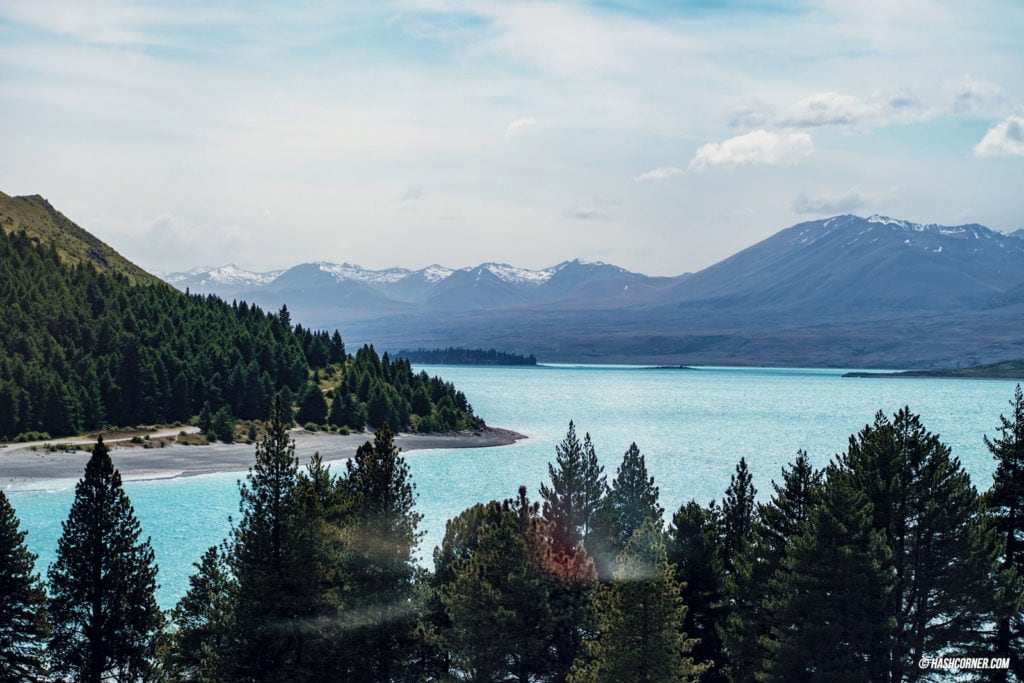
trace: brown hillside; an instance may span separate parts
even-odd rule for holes
[[[76,224],[54,208],[47,200],[38,195],[12,197],[0,191],[0,229],[7,233],[23,231],[30,237],[42,244],[53,244],[62,259],[71,264],[90,262],[99,270],[120,273],[128,277],[133,284],[162,284],[162,281],[130,262],[109,246]]]

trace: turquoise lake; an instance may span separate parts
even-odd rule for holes
[[[451,381],[467,395],[476,412],[490,424],[518,431],[530,437],[511,446],[483,449],[413,451],[406,454],[416,486],[424,536],[420,551],[424,564],[432,565],[431,552],[443,537],[445,521],[477,502],[513,497],[523,484],[534,499],[572,419],[580,435],[589,431],[610,482],[625,450],[636,441],[659,488],[667,523],[676,509],[691,498],[703,503],[721,498],[740,457],[746,458],[761,500],[770,495],[770,483],[802,447],[819,467],[846,448],[849,437],[870,422],[879,409],[890,415],[905,405],[921,415],[925,426],[950,446],[980,490],[989,487],[995,463],[983,444],[983,436],[996,436],[1000,414],[1008,413],[1015,383],[999,381],[841,378],[843,370],[708,368],[693,370],[639,368],[634,366],[555,366],[521,368],[425,367],[427,371]],[[205,549],[225,538],[238,508],[237,482],[244,472],[125,483],[145,533],[152,541],[160,569],[158,602],[169,609],[187,591],[188,577]],[[74,481],[56,481],[43,490],[7,490],[43,574],[54,557],[57,539],[72,502]]]

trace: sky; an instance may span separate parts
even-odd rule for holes
[[[652,276],[697,271],[792,224],[838,214],[879,215],[947,225],[977,222],[1005,232],[1024,227],[1024,8],[1020,0],[807,0],[539,2],[462,2],[431,0],[362,2],[55,0],[0,0],[0,190],[10,195],[37,194],[138,264],[157,273],[228,264],[260,272],[312,261],[348,262],[370,268],[474,265],[490,261],[537,269],[575,258],[604,261]]]

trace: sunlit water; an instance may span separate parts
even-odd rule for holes
[[[905,404],[921,416],[926,427],[953,449],[979,489],[988,488],[995,465],[983,442],[983,435],[996,436],[1000,413],[1007,414],[1015,383],[995,381],[887,379],[843,379],[839,370],[705,368],[696,371],[610,366],[544,366],[532,368],[429,367],[425,369],[455,383],[490,424],[516,430],[531,437],[506,448],[416,451],[407,454],[417,492],[424,536],[419,552],[427,565],[443,536],[445,521],[477,502],[513,497],[522,483],[534,499],[571,419],[581,435],[589,431],[610,482],[625,450],[636,440],[659,489],[667,521],[673,511],[691,498],[703,503],[721,496],[740,457],[746,457],[761,499],[769,494],[771,481],[802,447],[819,467],[846,448],[849,436],[870,422],[878,409],[890,415]],[[193,564],[209,546],[222,541],[230,530],[229,516],[238,516],[238,480],[244,472],[174,479],[125,482],[145,534],[151,537],[160,569],[158,602],[169,608],[186,592]],[[43,490],[7,490],[42,573],[53,560],[57,541],[73,497],[73,481],[53,481]]]

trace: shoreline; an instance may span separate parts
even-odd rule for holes
[[[174,444],[159,448],[120,447],[117,441],[107,442],[113,463],[125,482],[159,479],[168,479],[226,472],[245,473],[254,463],[255,443],[216,443],[195,446]],[[63,452],[17,448],[9,450],[0,448],[0,490],[26,490],[26,485],[43,482],[80,479],[92,449]],[[432,434],[400,433],[395,436],[395,444],[402,451],[498,447],[510,445],[529,437],[511,430],[493,427],[485,427],[477,430]],[[342,461],[351,458],[362,444],[373,441],[373,433],[343,435],[294,429],[290,431],[300,466],[307,464],[314,453],[319,452],[325,462]],[[53,444],[67,442],[54,439]]]

